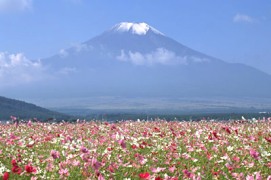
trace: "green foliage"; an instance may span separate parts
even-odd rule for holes
[[[10,116],[15,116],[20,118],[21,119],[32,118],[34,117],[39,119],[43,119],[45,120],[49,118],[62,119],[66,118],[65,119],[69,118],[69,116],[56,112],[54,112],[44,108],[42,108],[33,104],[28,103],[21,101],[16,100],[3,97],[0,96],[0,120],[9,120],[10,118]]]

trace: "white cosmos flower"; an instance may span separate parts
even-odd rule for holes
[[[227,151],[231,152],[234,148],[232,146],[228,146],[227,149]]]

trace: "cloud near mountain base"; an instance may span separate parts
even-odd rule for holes
[[[32,61],[25,57],[24,54],[20,53],[14,54],[10,54],[6,52],[0,52],[0,81],[1,87],[13,85],[15,85],[37,81],[45,77],[44,73],[45,69],[40,61]]]
[[[144,54],[139,52],[131,52],[133,51],[126,52],[123,50],[121,50],[120,55],[116,57],[117,60],[125,62],[129,62],[135,65],[143,65],[150,66],[158,64],[163,65],[175,65],[177,64],[182,65],[186,65],[190,63],[191,62],[197,62],[195,63],[205,62],[209,60],[207,59],[202,59],[193,57],[185,56],[182,57],[177,55],[173,52],[164,48],[157,48],[156,50],[149,53]]]

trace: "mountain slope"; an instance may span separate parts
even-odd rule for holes
[[[166,36],[154,28],[144,23],[132,23],[124,22],[114,26],[109,30],[94,38],[81,44],[81,45],[64,50],[64,52],[42,61],[53,69],[52,73],[66,71],[65,77],[51,87],[69,89],[69,94],[84,96],[124,96],[185,97],[214,97],[218,96],[225,97],[271,97],[271,76],[256,69],[245,65],[239,64],[228,63],[196,51],[183,45],[172,39]]]
[[[64,118],[68,118],[68,116],[60,113],[51,111],[47,109],[39,107],[33,104],[28,103],[21,101],[16,100],[3,97],[0,96],[0,120],[6,120],[10,119],[10,116],[14,116],[18,117],[22,119],[27,118],[36,118],[43,119],[54,118],[59,119]]]
[[[63,106],[89,107],[88,99],[92,97],[99,97],[103,99],[110,97],[115,100],[105,102],[114,106],[116,99],[135,98],[141,99],[156,98],[172,99],[191,98],[220,99],[233,98],[237,99],[271,98],[271,76],[250,66],[240,64],[228,63],[224,61],[194,50],[168,37],[154,28],[145,23],[135,23],[123,22],[116,25],[99,35],[85,42],[69,48],[63,49],[57,54],[51,57],[40,60],[49,77],[44,81],[37,82],[30,84],[20,85],[20,88],[7,89],[6,96],[31,99],[39,99],[45,101],[50,99],[56,103],[48,103],[55,107],[62,102]],[[100,107],[105,103],[97,99],[96,102],[90,102]]]

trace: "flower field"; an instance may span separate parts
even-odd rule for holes
[[[0,176],[4,179],[98,179],[149,179],[162,180],[191,179],[195,180],[206,179],[243,179],[252,180],[271,179],[271,118],[248,122],[237,121],[233,122],[209,122],[205,121],[195,122],[169,122],[160,120],[145,122],[126,121],[116,123],[96,122],[58,123],[28,123],[16,125],[12,124],[0,124]]]

